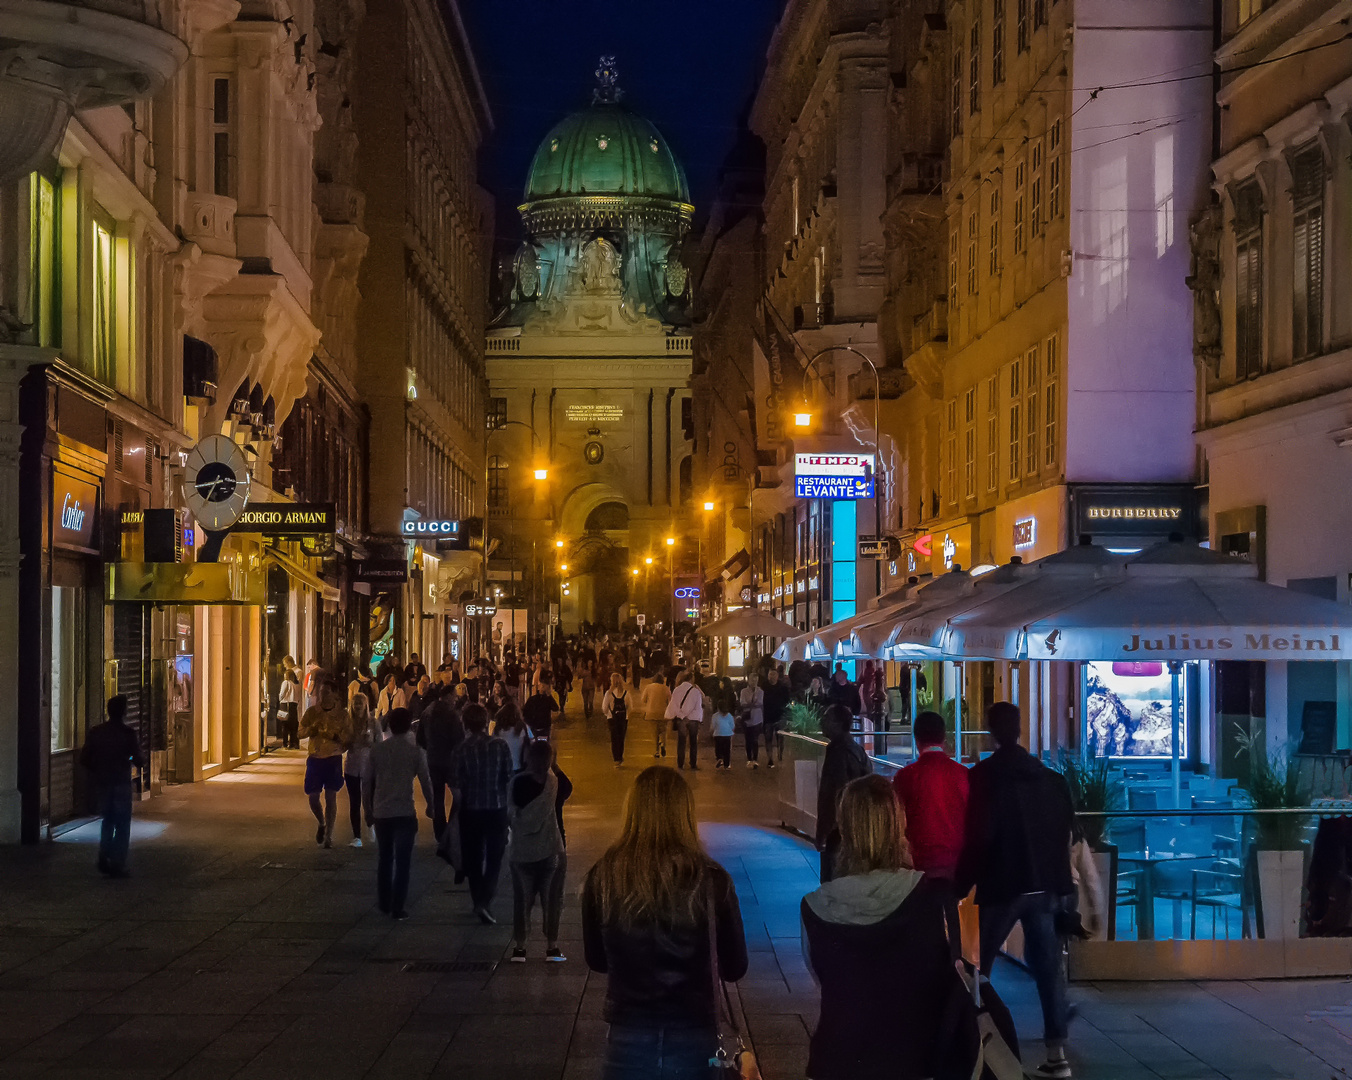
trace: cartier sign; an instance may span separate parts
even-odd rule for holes
[[[52,529],[53,541],[60,545],[89,549],[96,547],[95,526],[99,511],[99,486],[55,470],[52,479]]]
[[[232,531],[277,536],[330,535],[336,532],[335,504],[269,503],[246,505]]]

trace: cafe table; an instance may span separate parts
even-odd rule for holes
[[[1149,848],[1139,851],[1118,852],[1118,862],[1138,864],[1143,868],[1137,916],[1138,940],[1155,940],[1155,917],[1156,874],[1159,868],[1189,861],[1209,860],[1215,857],[1213,853],[1203,853],[1181,852],[1166,848]],[[1175,939],[1182,938],[1182,909],[1181,900],[1175,900],[1173,935]]]

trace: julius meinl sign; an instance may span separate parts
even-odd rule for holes
[[[313,504],[299,503],[260,503],[246,505],[232,531],[254,533],[270,536],[334,535],[336,529],[336,508],[334,503]]]

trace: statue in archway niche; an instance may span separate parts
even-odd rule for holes
[[[596,237],[584,246],[578,261],[576,275],[581,292],[588,295],[607,296],[619,296],[622,290],[620,272],[621,258],[614,245],[604,237]]]

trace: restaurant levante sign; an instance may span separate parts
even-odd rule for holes
[[[270,536],[298,536],[333,535],[336,530],[336,509],[333,503],[316,504],[298,503],[263,503],[246,505],[232,531],[254,533]]]

